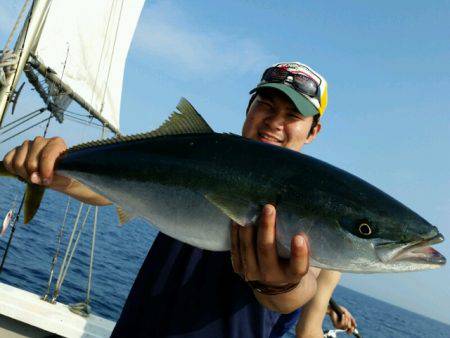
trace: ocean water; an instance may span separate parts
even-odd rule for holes
[[[156,235],[156,230],[143,221],[136,220],[122,227],[118,226],[114,207],[102,207],[99,212],[94,259],[93,283],[91,293],[92,312],[112,320],[117,320],[135,277]],[[43,296],[47,287],[51,263],[57,246],[57,237],[61,227],[68,200],[66,196],[49,190],[45,195],[43,203],[34,220],[28,225],[18,223],[13,241],[3,271],[0,275],[0,281],[38,294]],[[343,287],[338,287],[334,296],[337,302],[350,309],[357,320],[359,331],[366,337],[450,337],[450,326],[367,296]],[[61,290],[58,301],[65,303],[76,303],[85,300],[92,238],[92,227],[93,211],[91,211]],[[24,185],[14,180],[0,179],[0,222],[13,205],[18,206]],[[78,209],[79,203],[71,201],[68,217],[64,232],[61,250],[55,272],[56,277],[59,272],[59,264],[62,260]],[[10,233],[9,229],[5,236],[0,238],[0,258],[3,254]],[[327,318],[324,323],[325,330],[331,328],[331,323]],[[292,330],[286,337],[295,337]]]

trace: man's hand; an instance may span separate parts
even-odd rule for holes
[[[356,321],[349,311],[344,307],[339,305],[339,306],[343,313],[340,321],[338,315],[335,311],[330,308],[328,309],[328,313],[333,324],[335,328],[339,329],[346,330],[348,334],[352,334],[357,326]]]
[[[295,235],[291,242],[291,256],[289,260],[280,258],[277,253],[276,242],[276,229],[275,225],[276,213],[274,206],[268,204],[264,206],[262,213],[255,226],[247,226],[243,227],[232,223],[231,238],[231,256],[234,271],[240,275],[246,281],[257,281],[271,287],[281,287],[296,283],[300,283],[299,287],[287,293],[273,296],[267,296],[255,292],[255,296],[267,307],[283,312],[290,312],[307,302],[313,295],[315,291],[315,278],[307,278],[307,284],[303,283],[304,276],[309,272],[309,250],[307,237],[303,234]],[[270,304],[263,300],[267,297],[271,297]],[[300,294],[298,289],[303,289]]]
[[[36,184],[50,187],[58,190],[66,188],[71,184],[71,179],[62,176],[54,175],[54,168],[56,160],[61,153],[65,151],[67,147],[63,139],[58,137],[46,139],[42,137],[37,137],[32,141],[28,140],[24,141],[22,145],[13,149],[7,153],[3,160],[3,164],[9,172],[22,178],[26,181]]]
[[[20,177],[26,181],[35,184],[45,186],[69,195],[83,202],[95,205],[107,205],[112,203],[104,197],[92,191],[87,187],[77,181],[70,178],[58,175],[54,173],[55,165],[57,159],[63,152],[67,150],[67,146],[62,138],[58,137],[46,139],[42,137],[37,137],[32,141],[30,140],[24,141],[22,145],[13,149],[7,153],[3,160],[4,167],[11,173]]]

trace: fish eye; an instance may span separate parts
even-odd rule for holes
[[[357,219],[349,217],[344,217],[339,220],[339,224],[344,228],[355,236],[364,239],[368,239],[372,238],[376,236],[378,232],[376,227],[371,221],[366,218],[361,218]]]
[[[358,229],[358,233],[362,236],[367,237],[372,235],[374,231],[373,230],[371,226],[366,222],[363,222],[359,224]]]

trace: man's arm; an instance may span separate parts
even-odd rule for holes
[[[322,327],[324,318],[327,312],[329,301],[340,279],[340,273],[335,271],[321,270],[317,280],[317,291],[314,297],[302,309],[300,317],[296,327],[296,334],[297,338],[323,338],[323,332]]]
[[[58,137],[46,139],[37,136],[33,141],[26,141],[20,146],[13,149],[4,156],[3,163],[6,169],[13,174],[19,176],[28,182],[44,186],[62,192],[83,202],[95,205],[107,205],[112,203],[104,197],[94,192],[79,182],[69,178],[57,175],[54,172],[55,163],[60,154],[68,149],[63,139]]]
[[[232,225],[231,240],[232,238],[231,252],[234,271],[240,275],[247,282],[255,281],[270,288],[283,289],[282,287],[297,286],[290,291],[274,295],[268,295],[254,290],[255,297],[262,305],[272,310],[282,313],[290,313],[308,302],[314,295],[316,291],[316,278],[319,270],[309,269],[309,249],[307,236],[301,233],[293,237],[291,244],[291,256],[289,260],[280,258],[277,253],[276,242],[276,231],[275,227],[276,211],[273,205],[265,205],[256,226],[247,226],[243,227],[236,224]]]

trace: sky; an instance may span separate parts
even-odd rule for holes
[[[450,238],[450,47],[450,1],[342,1],[202,1],[146,1],[129,53],[124,79],[121,113],[121,131],[126,134],[148,131],[158,127],[173,110],[181,96],[188,98],[216,132],[240,133],[250,90],[257,84],[264,69],[275,62],[300,61],[313,67],[326,77],[329,85],[329,104],[322,120],[323,127],[319,136],[312,144],[305,147],[304,152],[348,171],[368,181],[402,202],[438,227],[445,237]],[[344,274],[341,285],[450,324],[450,269],[448,265],[440,270],[399,274],[362,275]],[[91,131],[70,123],[64,127],[52,124],[48,135],[65,135],[70,145],[99,135],[99,130]],[[10,0],[0,2],[0,43],[4,44],[20,5]],[[29,111],[43,105],[27,87],[17,112]],[[450,258],[450,240],[436,246],[439,251]],[[19,142],[0,143],[0,157]],[[41,127],[22,136],[31,137],[43,132]]]

